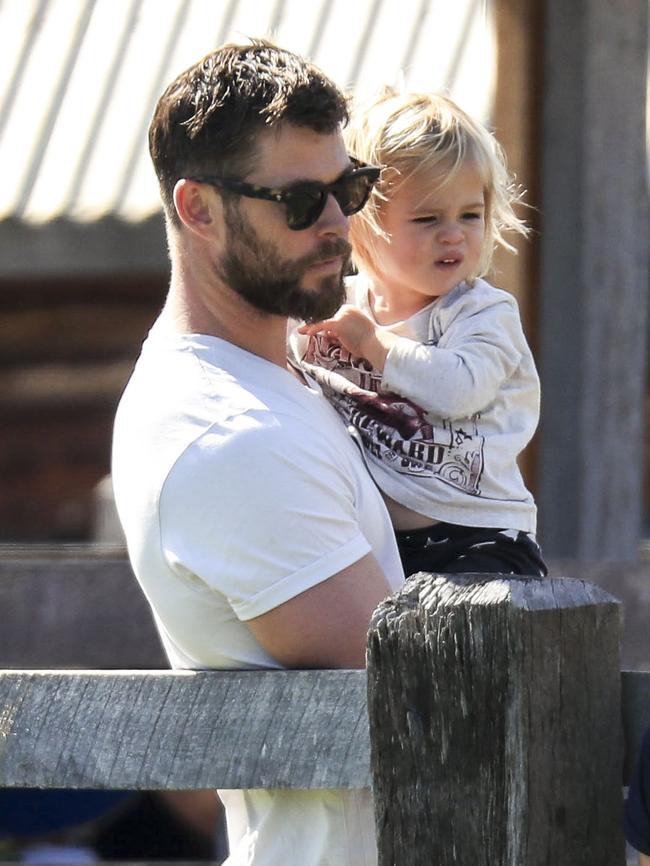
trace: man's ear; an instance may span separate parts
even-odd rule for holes
[[[190,230],[202,236],[214,233],[216,212],[221,210],[221,201],[219,197],[212,194],[210,188],[205,185],[186,179],[179,179],[175,185],[173,194],[174,204],[180,220]]]

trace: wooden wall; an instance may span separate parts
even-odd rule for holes
[[[0,283],[0,541],[85,540],[91,532],[93,487],[109,468],[111,428],[116,404],[134,362],[142,340],[163,300],[167,277],[163,274],[140,279],[44,280],[37,282]]]
[[[511,235],[507,239],[516,248],[516,255],[500,247],[496,252],[490,277],[494,284],[511,292],[517,298],[526,335],[534,355],[537,354],[538,273],[540,248],[539,213],[541,174],[540,154],[541,98],[543,87],[541,68],[543,45],[539,35],[542,29],[543,11],[540,0],[496,0],[497,75],[492,123],[495,135],[504,149],[509,170],[524,193],[525,206],[519,206],[518,213],[532,230],[529,236]],[[529,487],[535,490],[537,478],[537,442],[535,438],[520,457],[520,467]]]
[[[650,212],[647,135],[644,112],[647,95],[648,32],[648,0],[559,2],[544,0],[544,50],[540,283],[538,325],[542,400],[537,497],[540,510],[540,533],[547,557],[635,561],[643,528],[643,472],[648,314]]]

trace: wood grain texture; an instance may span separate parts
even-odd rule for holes
[[[370,786],[368,727],[366,709],[366,679],[364,671],[103,672],[7,672],[0,672],[0,786],[141,789],[264,788],[361,788]]]
[[[627,785],[636,759],[643,734],[650,723],[650,671],[623,671],[622,676],[622,704],[626,751],[625,769],[623,781]],[[2,703],[0,707],[0,736],[9,734],[9,719],[16,717],[11,696],[15,694],[16,684],[22,677],[28,677],[29,687],[33,693],[35,689],[44,689],[51,693],[53,680],[40,672],[34,677],[35,672],[11,671],[10,677],[7,671],[0,673],[0,692]],[[98,672],[75,671],[74,673],[57,673],[57,694],[58,712],[72,714],[71,708],[64,709],[62,702],[71,698],[74,709],[78,708],[78,688],[86,676],[92,684]],[[41,718],[40,702],[32,699],[29,706],[23,704],[21,712],[21,724],[30,730],[33,726],[27,715],[32,710],[38,713],[36,723]],[[146,674],[134,671],[116,674],[120,683],[127,677],[135,677],[126,688],[135,689],[133,682],[138,681],[138,688],[147,689],[141,678]],[[65,767],[59,782],[62,786],[69,781]],[[120,700],[120,689],[116,688],[110,693]],[[201,680],[194,677],[193,682],[202,687]],[[68,678],[74,680],[73,688],[67,685]],[[242,700],[246,701],[246,693],[242,690]],[[220,697],[221,691],[217,689],[216,694]],[[360,698],[355,692],[355,701]],[[226,678],[233,675],[225,673]],[[187,674],[178,674],[183,678]],[[95,702],[92,707],[98,708]],[[222,675],[215,672],[216,677]],[[323,677],[326,672],[320,672]]]
[[[547,556],[628,560],[636,560],[641,531],[643,492],[644,406],[646,391],[649,220],[645,107],[647,95],[648,0],[560,2],[543,0],[544,28],[535,37],[544,44],[541,231],[541,274],[539,340],[542,393],[537,500],[540,507],[540,534]]]
[[[472,863],[476,866],[616,866],[623,863],[624,849],[620,825],[622,744],[620,733],[619,605],[608,593],[581,581],[420,575],[408,581],[403,591],[380,605],[372,619],[368,645],[368,702],[380,866],[447,866]]]

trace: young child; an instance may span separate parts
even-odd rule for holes
[[[417,572],[483,572],[545,576],[547,572],[535,537],[536,507],[517,467],[517,457],[535,432],[539,415],[539,381],[514,297],[481,279],[489,269],[495,244],[507,245],[503,231],[528,232],[512,208],[518,197],[495,138],[449,99],[435,94],[402,94],[388,90],[350,124],[348,150],[366,163],[383,166],[381,179],[364,211],[351,218],[351,240],[359,273],[349,280],[348,301],[331,320],[301,326],[290,342],[305,371],[314,377],[363,447],[369,469],[384,494],[393,521],[406,574]]]

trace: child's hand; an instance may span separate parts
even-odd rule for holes
[[[301,334],[313,335],[320,333],[325,333],[329,336],[334,336],[337,340],[352,356],[364,357],[362,345],[374,334],[375,326],[366,315],[356,308],[350,305],[343,305],[332,318],[318,322],[301,326],[298,330]]]
[[[324,333],[337,339],[341,346],[353,356],[363,358],[369,361],[375,369],[382,371],[389,348],[394,338],[392,334],[378,329],[368,316],[355,307],[347,304],[341,307],[332,318],[315,323],[305,324],[297,329],[301,334],[314,335],[318,333]]]

